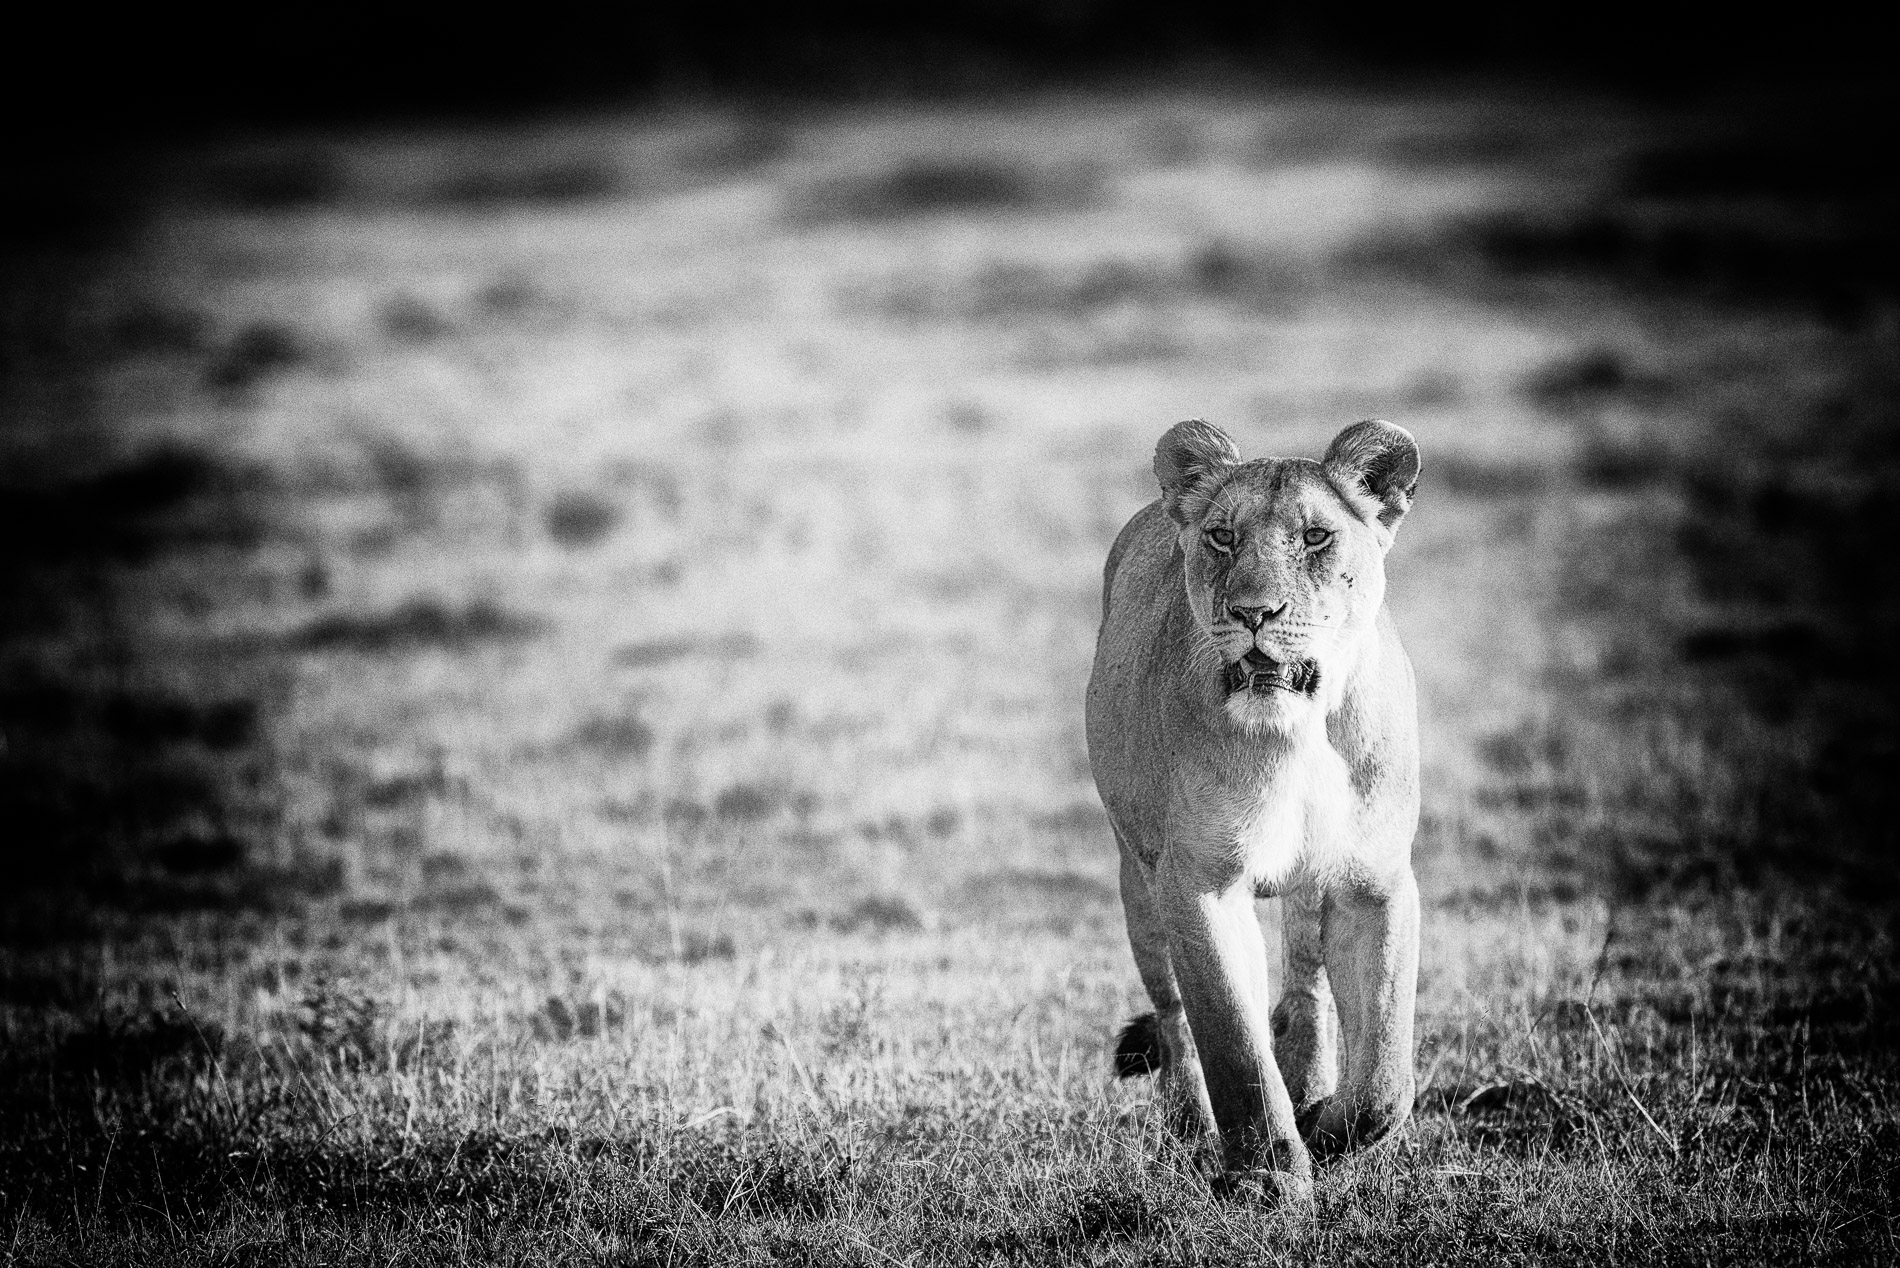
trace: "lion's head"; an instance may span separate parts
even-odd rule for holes
[[[1269,458],[1243,462],[1231,438],[1211,424],[1193,419],[1170,428],[1157,445],[1154,463],[1166,510],[1178,527],[1189,607],[1202,638],[1200,650],[1209,673],[1217,677],[1230,718],[1249,729],[1280,729],[1338,703],[1340,689],[1382,605],[1385,587],[1384,556],[1409,505],[1420,468],[1419,450],[1410,433],[1383,420],[1354,423],[1336,437],[1322,460]]]

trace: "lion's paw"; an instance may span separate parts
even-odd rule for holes
[[[1366,1149],[1391,1140],[1409,1116],[1409,1105],[1376,1106],[1352,1106],[1336,1096],[1308,1106],[1296,1119],[1301,1136],[1316,1159],[1327,1159],[1349,1151]]]
[[[1313,1182],[1310,1173],[1261,1168],[1224,1172],[1214,1179],[1213,1186],[1216,1195],[1224,1199],[1268,1207],[1291,1209],[1309,1209],[1313,1202]]]

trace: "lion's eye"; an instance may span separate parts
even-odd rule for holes
[[[1207,538],[1211,544],[1220,549],[1225,550],[1231,549],[1236,540],[1235,534],[1227,528],[1222,527],[1212,529],[1207,532]]]
[[[1307,546],[1316,547],[1321,546],[1331,539],[1333,533],[1328,529],[1317,527],[1313,527],[1306,530],[1302,537]]]

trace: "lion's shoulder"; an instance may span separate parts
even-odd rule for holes
[[[1106,619],[1114,597],[1117,578],[1126,564],[1138,567],[1153,563],[1157,555],[1164,562],[1173,549],[1173,528],[1161,501],[1157,500],[1140,509],[1121,529],[1109,551],[1103,574],[1102,615]]]

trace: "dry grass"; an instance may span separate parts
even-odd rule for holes
[[[322,137],[176,156],[116,255],[11,265],[7,294],[9,500],[0,514],[0,800],[12,839],[0,982],[0,1239],[19,1262],[591,1262],[1878,1261],[1895,1256],[1891,703],[1881,655],[1893,608],[1829,579],[1842,551],[1877,578],[1893,379],[1880,325],[1794,302],[1783,272],[1754,308],[1559,268],[1500,274],[1469,227],[1647,214],[1618,167],[1708,126],[1596,104],[1511,103],[1508,145],[1486,98],[1082,98],[758,119],[704,110],[493,131]],[[1149,1115],[1147,1086],[1108,1080],[1109,1037],[1139,1002],[1079,725],[1104,552],[1149,491],[1147,453],[1166,423],[1197,413],[1227,424],[1252,452],[1316,452],[1342,422],[1378,414],[1412,426],[1426,451],[1425,489],[1391,562],[1393,604],[1420,674],[1428,791],[1417,855],[1427,901],[1417,1124],[1393,1151],[1328,1168],[1312,1221],[1221,1202]]]

